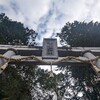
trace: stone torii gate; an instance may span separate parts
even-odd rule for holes
[[[100,57],[99,59],[100,53],[100,47],[70,47],[72,48],[64,47],[57,47],[57,41],[58,40],[54,39],[45,38],[43,41],[43,47],[41,46],[28,46],[12,45],[0,45],[0,73],[2,73],[6,68],[8,64],[13,64],[17,63],[26,64],[43,65],[56,65],[63,64],[72,65],[76,64],[80,65],[80,66],[84,64],[85,65],[92,65],[92,67],[97,74],[98,75],[100,76]]]

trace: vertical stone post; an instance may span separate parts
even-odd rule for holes
[[[95,70],[97,74],[100,74],[100,59],[97,60],[90,63],[92,64],[94,70]],[[83,55],[83,56],[88,58],[89,59],[95,59],[96,57],[97,56],[93,55],[91,51],[85,51]]]
[[[8,49],[8,51],[4,54],[2,55],[8,58],[10,58],[15,55],[16,55],[16,50],[12,49]],[[1,74],[6,67],[6,64],[4,67],[3,65],[7,63],[7,60],[3,59],[5,58],[0,58],[0,72]]]

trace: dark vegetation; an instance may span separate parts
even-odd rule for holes
[[[71,66],[60,66],[61,69],[65,69],[66,73],[64,74],[65,78],[65,80],[68,80],[63,88],[63,90],[67,90],[64,88],[69,87],[72,92],[70,93],[67,92],[65,95],[70,97],[72,97],[67,100],[99,100],[100,98],[100,82],[97,83],[96,80],[97,75],[96,75],[94,71],[93,71],[91,66],[81,66],[75,65]],[[62,28],[61,33],[56,34],[60,37],[61,41],[60,40],[61,44],[67,45],[65,46],[70,45],[72,47],[100,47],[100,23],[98,22],[94,22],[92,21],[88,23],[84,22],[73,21],[75,22],[71,23],[66,23],[66,25]],[[78,95],[79,92],[82,92],[83,95],[80,98]],[[72,80],[74,84],[71,84],[71,80]]]
[[[0,44],[14,44],[14,45],[18,44],[22,44],[27,45],[29,41],[30,38],[34,38],[31,40],[34,40],[33,43],[34,41],[35,43],[35,39],[37,35],[34,30],[30,29],[27,27],[25,28],[22,23],[15,21],[10,20],[7,16],[6,17],[4,13],[3,13],[1,14],[0,15]]]
[[[75,22],[71,23],[67,22],[65,26],[62,28],[61,33],[58,34],[59,38],[60,36],[61,42],[65,42],[65,43],[75,47],[100,47],[100,23],[98,22],[94,22],[92,21],[88,23],[84,22],[73,21]]]
[[[35,65],[29,65],[9,64],[9,65],[6,69],[1,75],[0,73],[0,100],[35,100],[51,100],[49,99],[53,97],[52,96],[48,91],[52,89],[56,90],[55,89],[55,77],[51,79],[52,78],[49,78],[48,72],[42,69]],[[35,44],[35,39],[37,35],[37,34],[34,30],[27,28],[24,27],[22,23],[15,21],[10,20],[5,14],[0,14],[0,44],[4,44],[19,45],[26,45],[30,44],[29,41],[30,38],[32,40],[31,45]],[[43,92],[40,92],[41,91]]]

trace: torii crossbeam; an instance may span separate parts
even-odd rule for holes
[[[44,39],[43,44],[43,46],[28,46],[12,45],[0,45],[0,67],[1,73],[7,66],[7,64],[17,63],[20,64],[24,63],[25,64],[48,65],[52,62],[53,65],[65,64],[69,65],[76,64],[80,65],[80,66],[84,64],[85,65],[89,65],[91,64],[96,73],[99,75],[100,71],[100,58],[99,60],[100,52],[100,47],[70,47],[72,48],[64,47],[57,47],[57,40],[55,39]]]

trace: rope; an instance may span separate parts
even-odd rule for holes
[[[52,62],[51,60],[50,69],[49,77],[53,78],[54,76],[52,68]]]
[[[1,66],[2,71],[3,70],[7,67],[5,66],[8,66],[8,63],[13,61],[18,62],[24,61],[27,60],[35,60],[41,62],[41,63],[51,65],[52,64],[56,64],[60,62],[71,60],[75,60],[79,62],[87,62],[88,64],[88,62],[92,64],[93,65],[92,61],[93,63],[93,61],[97,61],[100,57],[98,56],[93,59],[83,59],[85,60],[78,58],[80,57],[68,56],[67,56],[63,58],[50,62],[51,61],[45,61],[40,58],[33,55],[25,57],[19,58],[11,58],[5,57],[5,56],[0,54],[0,58],[7,60],[7,64],[6,62],[3,66]],[[100,73],[100,69],[96,67],[95,69],[99,71]]]
[[[45,61],[40,58],[37,57],[33,55],[25,57],[19,58],[9,58],[4,56],[0,54],[0,58],[7,60],[10,62],[12,61],[16,61],[19,62],[17,61],[21,62],[19,61],[29,60],[29,59],[38,61],[42,63],[51,65],[51,61]],[[93,59],[81,59],[78,57],[71,56],[67,56],[58,60],[52,61],[52,64],[54,64],[64,61],[71,60],[75,60],[79,62],[90,62],[88,63],[95,61],[97,61],[100,57],[98,56]]]
[[[52,60],[50,66],[51,69],[50,69],[52,73]]]

